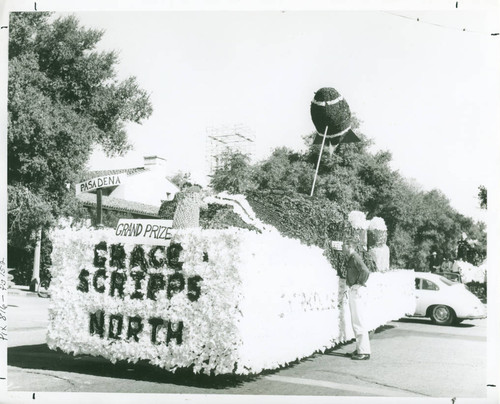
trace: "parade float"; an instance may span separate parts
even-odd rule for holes
[[[48,333],[48,346],[69,353],[101,356],[113,362],[147,360],[152,364],[174,372],[178,368],[192,368],[193,372],[249,374],[277,368],[354,338],[350,321],[345,282],[332,267],[321,248],[305,245],[298,240],[282,236],[277,230],[253,220],[259,231],[241,229],[203,230],[198,227],[175,229],[152,223],[123,219],[116,229],[56,229],[52,235],[53,244],[50,322]],[[371,273],[367,286],[371,302],[370,330],[392,321],[414,310],[413,272],[404,270]],[[240,203],[242,197],[230,200],[247,222],[252,220],[251,208]]]
[[[367,284],[367,294],[370,300],[369,329],[374,330],[390,321],[414,312],[415,304],[413,270],[389,270],[388,248],[385,244],[383,219],[367,220],[363,212],[351,212],[344,220],[342,229],[326,248],[302,242],[298,237],[290,237],[258,216],[245,197],[226,194],[203,196],[196,192],[187,193],[180,198],[172,220],[143,220],[121,219],[115,229],[67,228],[54,229],[51,236],[53,245],[50,320],[47,337],[48,347],[76,355],[83,354],[105,357],[112,362],[145,360],[170,372],[183,367],[207,374],[256,374],[264,370],[277,368],[354,339],[342,266],[342,242],[354,239],[359,250],[371,255],[375,264]],[[348,105],[338,93],[328,90],[317,92],[311,106],[311,114],[322,137],[321,146],[359,140],[347,125]],[[201,229],[199,210],[203,204],[224,205],[245,225]]]

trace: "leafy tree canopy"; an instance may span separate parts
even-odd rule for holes
[[[478,196],[480,203],[480,208],[483,209],[487,209],[487,189],[485,186],[481,185],[479,188]]]
[[[187,187],[192,186],[192,183],[191,174],[187,172],[178,171],[178,172],[173,175],[173,176],[169,178],[170,181],[180,189],[181,189],[185,186]]]
[[[372,141],[358,131],[361,142],[353,144],[342,144],[331,154],[326,148],[322,156],[313,198],[309,197],[321,146],[313,144],[314,133],[303,137],[307,147],[306,152],[296,152],[283,147],[276,149],[267,159],[252,165],[249,159],[240,153],[225,152],[220,158],[222,168],[214,173],[211,184],[215,190],[246,194],[261,219],[270,222],[287,233],[288,229],[301,232],[301,238],[320,246],[329,235],[324,229],[333,218],[340,224],[339,213],[345,216],[352,210],[362,210],[370,218],[377,216],[384,219],[388,228],[388,244],[391,250],[391,263],[393,267],[423,270],[428,268],[428,259],[432,251],[437,251],[440,258],[453,259],[456,255],[456,248],[460,235],[464,231],[477,241],[472,260],[475,265],[486,257],[486,234],[482,223],[476,223],[455,211],[444,194],[437,190],[426,192],[390,167],[391,155],[388,151],[370,152]],[[318,211],[331,210],[330,220],[318,220]],[[359,123],[354,116],[352,126],[358,129]],[[289,199],[295,202],[286,206],[284,201]],[[337,208],[332,209],[328,203]]]
[[[255,172],[254,168],[250,165],[250,157],[238,151],[234,152],[230,150],[226,150],[219,156],[220,166],[216,169],[211,181],[211,185],[215,191],[227,191],[234,194],[238,194],[247,192],[255,188],[256,183],[254,178]]]
[[[151,115],[152,109],[148,93],[139,87],[136,78],[131,77],[121,81],[117,78],[116,67],[118,63],[117,53],[113,51],[100,51],[98,45],[104,31],[83,28],[74,16],[54,19],[51,13],[12,13],[10,21],[8,103],[8,210],[9,243],[25,246],[31,242],[31,236],[34,229],[48,226],[59,216],[72,211],[76,206],[75,199],[68,188],[70,184],[77,182],[94,146],[98,144],[110,155],[122,154],[129,149],[125,127],[128,122],[140,123]]]

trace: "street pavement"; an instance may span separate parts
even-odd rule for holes
[[[211,377],[184,372],[170,373],[144,363],[133,364],[121,363],[114,365],[102,358],[83,356],[76,357],[48,349],[45,342],[49,300],[18,287],[9,291],[8,302],[9,345],[8,352],[8,390],[14,392],[96,392],[242,395],[352,396],[389,397],[457,397],[486,398],[487,357],[486,320],[465,321],[456,327],[435,326],[427,319],[400,319],[384,326],[371,335],[372,355],[370,361],[354,361],[345,355],[355,349],[352,342],[323,353],[319,353],[278,370],[265,372],[257,376],[225,376]]]

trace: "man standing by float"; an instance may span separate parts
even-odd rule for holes
[[[346,283],[349,288],[349,304],[350,308],[352,325],[356,339],[356,349],[352,354],[351,359],[356,360],[369,360],[371,352],[369,337],[369,331],[367,327],[366,317],[368,308],[366,283],[370,273],[359,254],[355,250],[353,243],[349,241],[344,243],[344,252],[348,255],[346,269]]]

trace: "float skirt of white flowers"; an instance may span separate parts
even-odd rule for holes
[[[68,353],[101,356],[113,362],[146,360],[169,371],[189,367],[195,372],[222,374],[232,373],[241,374],[258,373],[265,369],[274,369],[353,338],[344,280],[340,279],[319,248],[305,246],[297,240],[286,238],[274,230],[258,233],[242,229],[212,230],[193,229],[177,231],[172,237],[171,246],[181,247],[178,257],[166,247],[121,245],[112,230],[54,230],[52,236],[53,244],[50,319],[47,338],[50,349],[58,348]],[[414,306],[413,271],[400,270],[371,274],[367,289],[372,303],[371,330],[413,311]]]

